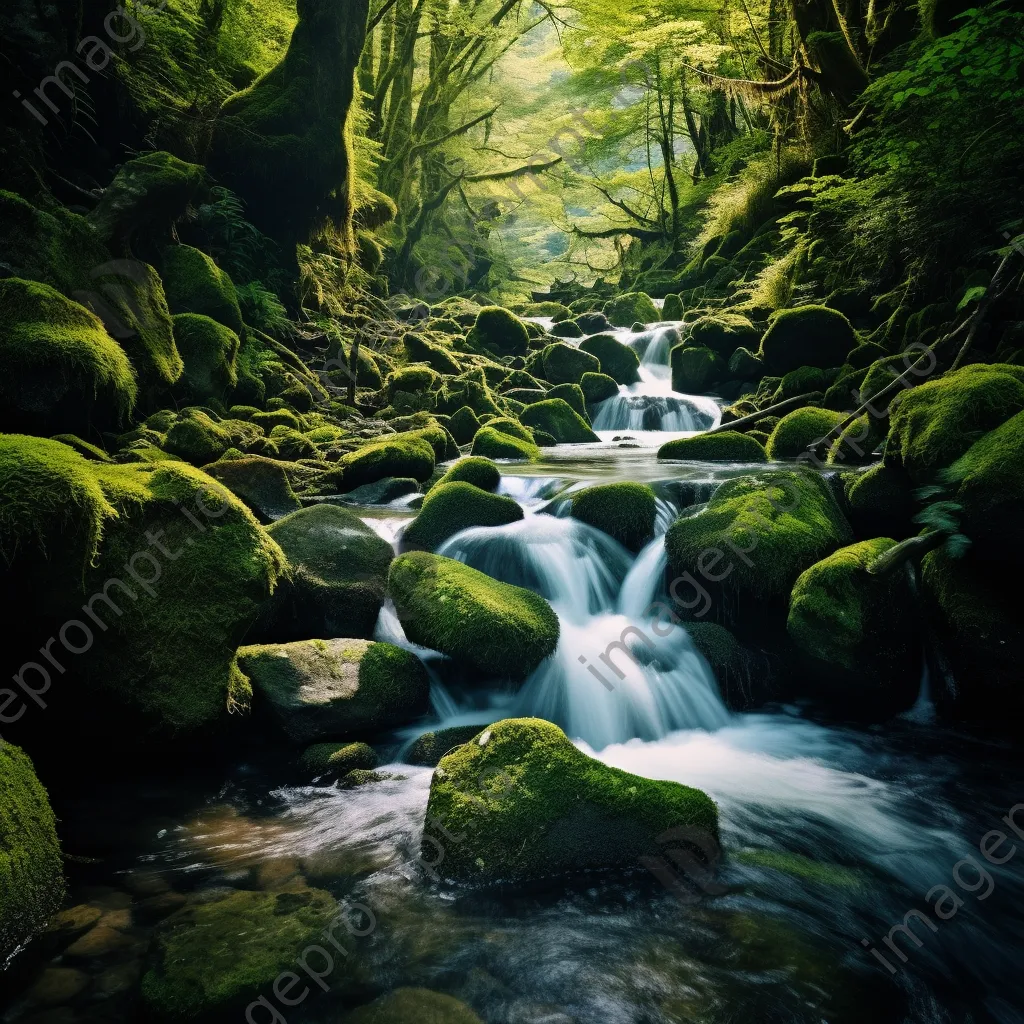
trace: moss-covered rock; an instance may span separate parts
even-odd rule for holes
[[[584,395],[587,404],[591,406],[599,403],[618,394],[618,386],[612,378],[602,373],[587,372],[582,375],[579,385]]]
[[[555,650],[559,634],[558,621],[547,602],[531,591],[501,583],[459,562],[423,552],[411,552],[396,559],[389,574],[388,588],[401,622],[409,639],[470,665],[492,677],[522,680]]]
[[[849,351],[843,363],[854,369],[866,369],[879,360],[884,359],[891,354],[879,344],[872,342],[861,342]]]
[[[541,357],[544,378],[553,384],[573,383],[578,384],[585,372],[601,372],[601,364],[597,356],[565,344],[557,343],[547,346],[543,351]]]
[[[90,426],[110,427],[125,419],[132,410],[137,396],[136,376],[127,356],[93,313],[45,284],[14,278],[0,279],[0,355],[5,369],[0,387],[0,422],[6,430],[45,433],[68,432],[88,434]]]
[[[389,374],[385,381],[385,392],[389,400],[393,400],[396,394],[400,392],[415,394],[435,390],[440,387],[441,382],[440,375],[428,365],[422,364],[415,364],[406,366]]]
[[[674,347],[670,353],[672,390],[682,393],[701,394],[723,378],[727,365],[710,349],[699,347],[691,347],[685,344]]]
[[[887,428],[887,420],[865,413],[846,425],[831,444],[827,453],[826,464],[852,466],[868,464],[876,460],[876,451],[885,440]]]
[[[637,322],[645,324],[657,322],[661,319],[661,315],[653,301],[646,293],[638,291],[621,294],[606,302],[602,311],[614,327],[628,327]]]
[[[497,460],[524,461],[537,461],[541,455],[538,446],[531,441],[525,441],[488,425],[481,428],[473,438],[472,455]]]
[[[446,844],[444,860],[430,859],[444,879],[466,882],[520,881],[592,870],[635,867],[642,857],[659,854],[657,838],[669,829],[691,828],[707,843],[718,839],[717,807],[703,792],[677,783],[651,780],[604,765],[577,749],[556,725],[537,719],[511,719],[495,723],[476,740],[460,747],[442,759],[432,781],[426,819],[452,835],[466,837],[460,842]],[[429,823],[424,836],[424,852],[433,847]]]
[[[942,378],[928,381],[898,395],[890,405],[890,428],[885,451],[885,464],[904,467],[912,480],[919,485],[932,483],[937,473],[957,460],[985,433],[996,428],[1024,409],[1024,386],[1020,367],[978,364],[965,367]]]
[[[824,437],[840,422],[845,418],[843,414],[830,410],[813,407],[803,407],[787,414],[776,424],[771,433],[767,447],[767,457],[773,461],[799,457],[805,454],[808,446]]]
[[[742,463],[759,463],[766,462],[767,458],[764,447],[755,439],[737,431],[723,431],[715,434],[706,434],[673,440],[661,446],[658,451],[658,458],[691,461],[733,462]]]
[[[549,434],[559,443],[592,443],[600,440],[583,417],[566,402],[559,398],[548,398],[527,407],[520,415],[521,422],[529,427]]]
[[[413,765],[436,767],[443,756],[455,748],[472,740],[488,727],[483,725],[467,725],[465,726],[455,726],[424,733],[416,739],[404,757],[404,762]]]
[[[554,320],[559,321],[571,318],[572,312],[567,306],[555,301],[530,302],[521,307],[517,307],[520,314],[525,317],[549,317]]]
[[[584,332],[576,321],[571,319],[555,322],[550,329],[550,334],[556,337],[576,339],[583,337]]]
[[[405,477],[424,482],[430,478],[435,466],[435,451],[428,438],[417,432],[406,432],[386,436],[371,442],[343,457],[335,470],[331,471],[322,479],[321,490],[324,494],[333,488],[348,490],[389,477]]]
[[[652,538],[657,510],[654,492],[648,485],[630,482],[620,482],[589,487],[572,493],[569,497],[572,516],[608,534],[631,551],[637,552]]]
[[[528,428],[518,421],[510,417],[497,417],[487,420],[487,426],[491,429],[493,429],[524,442],[530,442],[532,439],[532,433]]]
[[[871,537],[888,536],[900,540],[918,531],[912,520],[919,508],[913,497],[913,487],[909,479],[901,469],[878,463],[867,471],[851,477],[845,487],[851,524],[857,537],[866,539]]]
[[[288,576],[262,611],[253,636],[261,642],[280,643],[311,638],[364,637],[372,635],[385,595],[387,571],[394,554],[391,546],[351,511],[334,505],[320,504],[299,510],[272,524],[267,531],[288,557]]]
[[[500,469],[490,460],[482,457],[471,456],[461,459],[448,469],[433,487],[455,482],[466,482],[484,491],[491,492],[497,491],[501,478]]]
[[[252,682],[255,708],[264,708],[292,741],[307,744],[320,739],[380,731],[409,721],[427,710],[430,686],[425,670],[416,655],[388,643],[375,643],[369,640],[334,638],[242,647],[238,652],[238,666]]]
[[[321,934],[338,914],[338,904],[329,893],[314,889],[278,892],[236,891],[218,900],[196,901],[159,924],[154,933],[146,972],[142,979],[141,994],[147,1017],[167,1022],[221,1020],[233,1015],[243,1016],[248,1003],[271,991],[276,980],[296,967],[296,960],[307,947],[322,944]],[[325,983],[336,983],[351,970],[344,956],[335,958],[335,973]]]
[[[761,334],[749,319],[741,314],[722,311],[704,315],[693,322],[690,326],[688,342],[691,346],[708,348],[727,361],[739,346],[751,349],[757,347]]]
[[[596,357],[600,363],[599,370],[589,370],[583,372],[600,372],[613,378],[617,384],[630,385],[639,382],[639,360],[635,351],[619,342],[612,334],[599,334],[588,338],[580,344],[579,349]]]
[[[671,293],[665,297],[661,313],[662,319],[666,321],[681,321],[685,312],[685,304],[681,295],[675,293]]]
[[[434,551],[448,538],[465,529],[480,526],[498,526],[521,520],[524,512],[512,498],[489,493],[464,480],[439,484],[429,491],[417,516],[403,532],[402,543],[404,548]]]
[[[887,538],[874,538],[840,549],[801,573],[792,590],[787,625],[788,633],[803,656],[814,685],[810,695],[862,717],[883,718],[913,705],[921,682],[921,642],[913,584],[907,572],[898,570],[884,575],[872,575],[867,568],[897,542]]]
[[[481,425],[479,420],[473,410],[467,406],[462,406],[449,417],[448,428],[454,438],[459,445],[465,445],[471,443]]]
[[[475,322],[467,337],[467,343],[470,347],[489,350],[499,355],[525,356],[528,349],[529,337],[526,326],[519,318],[503,307],[488,306],[480,309]]]
[[[560,384],[550,389],[539,396],[533,396],[530,401],[524,404],[531,405],[546,399],[558,399],[566,402],[589,426],[589,419],[586,406],[586,400],[580,385],[576,384]]]
[[[785,374],[773,400],[778,402],[818,392],[824,393],[837,377],[836,371],[806,366]]]
[[[214,399],[221,400],[237,382],[235,362],[240,345],[239,337],[230,329],[210,318],[199,314],[185,313],[173,317],[175,343],[183,361],[184,371],[176,386],[175,392],[184,402],[201,403]]]
[[[167,432],[164,447],[168,453],[196,466],[202,466],[217,460],[232,446],[232,439],[229,433],[221,428],[208,414],[198,409],[190,409],[175,422]]]
[[[404,336],[403,343],[410,361],[424,363],[440,374],[458,375],[463,372],[462,366],[454,356],[441,346],[430,343],[420,335],[409,333]]]
[[[333,741],[312,744],[305,749],[299,759],[300,768],[316,776],[339,776],[353,770],[373,770],[378,766],[379,760],[373,748],[362,742],[343,742]]]
[[[244,456],[240,458],[218,461],[205,467],[205,472],[225,486],[248,506],[263,524],[270,523],[300,509],[301,505],[292,488],[286,465],[276,460],[258,456]]]
[[[30,940],[60,908],[64,894],[63,860],[57,835],[55,818],[45,790],[37,779],[32,761],[19,747],[5,741],[0,746],[0,961],[5,962],[21,946]]]
[[[465,1004],[452,996],[421,988],[399,988],[344,1016],[342,1024],[481,1024],[480,1018]]]
[[[769,373],[781,375],[805,365],[824,368],[842,365],[848,352],[857,344],[858,338],[850,322],[842,313],[824,306],[808,305],[781,311],[774,316],[767,332],[762,339],[759,353]]]
[[[195,313],[207,316],[240,335],[244,329],[236,290],[228,274],[219,268],[205,252],[186,245],[177,245],[166,248],[163,254],[163,281],[171,313]]]
[[[764,361],[759,356],[745,347],[740,346],[736,349],[729,358],[728,365],[728,370],[731,375],[743,381],[754,381],[760,379],[765,373]]]

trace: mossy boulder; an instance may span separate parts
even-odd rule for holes
[[[764,361],[759,356],[746,347],[740,346],[729,356],[728,367],[729,373],[738,379],[745,381],[752,381],[759,380],[765,373]]]
[[[371,771],[378,766],[379,760],[373,748],[362,742],[347,742],[332,741],[312,744],[305,749],[299,759],[300,768],[316,776],[339,776],[353,770]]]
[[[525,441],[488,425],[481,428],[473,438],[472,455],[497,460],[522,461],[537,461],[541,455],[538,446],[531,441]]]
[[[390,477],[404,477],[424,482],[430,478],[436,462],[434,449],[427,438],[416,432],[406,432],[386,436],[368,443],[343,457],[334,470],[328,472],[320,482],[321,493],[327,493],[334,489],[349,490]]]
[[[584,373],[591,372],[602,372],[601,364],[597,356],[565,344],[558,343],[547,346],[543,351],[541,357],[544,378],[552,384],[579,383]]]
[[[394,553],[392,547],[350,510],[328,504],[319,504],[299,510],[272,524],[267,531],[288,559],[288,574],[262,612],[253,637],[261,642],[281,643],[311,638],[364,637],[372,635],[385,593],[387,572]]]
[[[429,683],[424,666],[414,654],[388,643],[377,643],[364,639],[335,638],[299,641],[290,643],[247,646],[238,650],[238,667],[252,682],[255,710],[265,710],[292,742],[307,744],[322,739],[376,732],[410,721],[428,709]]]
[[[422,988],[399,988],[380,997],[370,1004],[357,1008],[342,1019],[342,1024],[482,1024],[480,1018],[465,1004],[452,996]]]
[[[576,321],[571,319],[567,319],[559,322],[555,322],[550,329],[550,334],[556,337],[577,339],[583,337],[584,333]]]
[[[245,456],[241,458],[218,461],[205,467],[205,472],[225,486],[248,506],[263,524],[270,523],[300,509],[301,505],[292,488],[286,465],[276,460],[258,456]]]
[[[34,937],[60,908],[65,892],[62,854],[56,830],[56,821],[45,790],[36,776],[32,761],[20,748],[4,741],[0,746],[0,961],[5,963],[16,950]]]
[[[722,379],[727,368],[723,360],[708,348],[694,347],[685,344],[674,347],[670,352],[670,359],[672,390],[680,393],[701,394]]]
[[[787,414],[776,424],[771,433],[766,450],[768,459],[774,461],[799,457],[805,454],[808,446],[824,437],[845,418],[843,414],[830,410],[813,407],[803,407]]]
[[[445,834],[464,837],[463,841],[446,843],[444,859],[430,858],[441,876],[451,881],[484,883],[531,880],[595,870],[635,868],[642,858],[659,854],[658,837],[673,829],[690,829],[704,848],[718,840],[718,820],[716,804],[701,791],[673,782],[651,780],[608,766],[580,751],[556,725],[530,718],[503,720],[443,758],[433,776],[426,820],[444,829]],[[424,857],[433,845],[429,823],[424,834]]]
[[[201,403],[214,399],[221,400],[237,382],[236,359],[241,343],[235,332],[210,318],[199,314],[185,313],[173,317],[175,343],[183,361],[184,371],[174,391],[184,402]]]
[[[757,347],[760,337],[760,333],[750,320],[742,314],[726,312],[708,313],[695,320],[690,326],[687,342],[690,346],[708,348],[724,360],[729,360],[730,356],[741,346],[750,349]]]
[[[16,278],[0,279],[0,355],[5,369],[0,386],[0,422],[5,430],[41,433],[69,432],[87,435],[91,427],[111,427],[124,420],[131,413],[137,397],[136,375],[126,354],[93,313],[47,285]]]
[[[168,453],[196,466],[202,466],[217,460],[233,445],[233,440],[229,432],[225,430],[206,413],[198,409],[189,409],[186,414],[180,416],[170,428],[165,438],[164,447]]]
[[[462,406],[451,415],[448,422],[448,428],[458,444],[463,445],[471,443],[481,425],[479,420],[473,410],[467,406]]]
[[[472,348],[485,349],[500,355],[525,356],[528,350],[529,338],[526,326],[522,321],[508,310],[497,306],[486,306],[479,310],[474,324],[467,337],[467,344]]]
[[[837,377],[836,371],[807,366],[786,373],[772,401],[779,402],[804,396],[818,392],[824,393]]]
[[[572,312],[567,306],[555,301],[542,301],[528,303],[518,309],[520,314],[525,317],[546,317],[558,321],[571,318]]]
[[[389,400],[393,400],[398,391],[413,394],[435,390],[440,387],[441,382],[440,375],[427,364],[414,364],[403,367],[389,374],[385,381],[385,392]]]
[[[614,379],[603,373],[586,372],[581,377],[580,386],[588,406],[595,405],[618,394],[618,386]]]
[[[446,471],[433,487],[454,482],[466,482],[484,491],[491,492],[496,491],[500,483],[501,475],[499,468],[490,459],[474,456],[470,456],[459,460]]]
[[[903,470],[878,463],[866,471],[849,478],[845,487],[851,525],[859,538],[890,536],[900,540],[918,531],[912,520],[920,507],[913,497],[913,486]]]
[[[528,428],[518,421],[510,417],[498,417],[487,420],[487,424],[488,428],[493,429],[524,442],[528,442],[532,440],[532,433]]]
[[[589,487],[574,492],[569,496],[570,512],[573,517],[608,534],[628,549],[637,553],[653,536],[657,508],[653,490],[648,485],[631,482],[619,482]]]
[[[438,484],[428,493],[418,514],[401,535],[403,548],[434,551],[448,538],[465,529],[481,526],[498,526],[521,520],[524,512],[512,498],[490,493],[464,480]]]
[[[840,549],[801,573],[792,590],[786,631],[802,655],[812,684],[809,696],[859,717],[881,719],[911,707],[920,687],[922,649],[914,585],[908,572],[900,569],[881,576],[869,572],[870,565],[897,542],[888,538],[872,538]]]
[[[847,353],[857,344],[858,338],[848,319],[842,313],[824,306],[809,305],[781,311],[774,316],[767,332],[762,339],[759,353],[769,373],[783,375],[802,366],[827,367],[842,366]]]
[[[237,293],[229,275],[218,267],[206,253],[186,245],[177,245],[166,248],[163,254],[163,280],[169,308],[173,314],[198,313],[213,319],[238,335],[242,334],[244,328]]]
[[[386,477],[371,484],[365,484],[343,494],[344,500],[358,504],[373,505],[386,505],[399,498],[416,493],[420,490],[419,482],[411,478]]]
[[[661,318],[661,314],[650,297],[642,291],[624,293],[607,301],[603,308],[603,312],[614,327],[628,327],[637,322],[644,324],[658,322]]]
[[[639,382],[639,360],[635,351],[619,342],[615,337],[609,334],[598,334],[584,340],[579,347],[580,351],[590,353],[600,361],[599,372],[611,377],[620,385],[630,385]],[[596,369],[584,372],[598,372]]]
[[[933,483],[938,472],[950,466],[987,432],[996,428],[1024,409],[1024,381],[1020,367],[977,364],[968,366],[941,378],[928,381],[898,395],[890,405],[890,428],[885,450],[885,464],[903,467],[914,483],[921,485]]]
[[[551,388],[540,396],[532,397],[531,401],[524,403],[530,405],[545,399],[559,399],[564,401],[589,424],[589,419],[586,406],[586,400],[580,385],[576,384],[561,384]]]
[[[665,297],[661,313],[661,318],[666,321],[681,321],[685,312],[685,304],[681,295],[675,293],[671,293]]]
[[[544,432],[552,436],[559,443],[592,443],[600,440],[583,417],[566,402],[559,398],[548,398],[527,407],[520,415],[521,422],[530,428]]]
[[[421,766],[436,767],[443,756],[455,748],[472,740],[488,727],[483,725],[467,725],[465,726],[455,726],[424,733],[417,738],[404,756],[404,763]]]
[[[746,434],[730,430],[712,434],[699,434],[692,437],[676,439],[660,446],[657,458],[690,461],[732,462],[739,463],[762,463],[768,461],[764,447],[755,439]]]
[[[863,342],[854,346],[847,354],[844,360],[844,364],[854,369],[866,369],[879,360],[887,358],[890,354],[883,346],[873,342]]]
[[[412,552],[395,559],[389,574],[388,589],[408,639],[469,665],[494,678],[522,681],[555,649],[559,635],[558,619],[546,601],[529,590],[501,583],[457,561],[424,552]]]
[[[146,971],[142,979],[141,996],[147,1018],[166,1022],[222,1020],[229,1016],[243,1017],[248,1004],[273,990],[275,980],[296,968],[296,958],[308,947],[323,944],[322,935],[338,914],[338,904],[331,894],[314,888],[280,892],[236,891],[219,899],[196,901],[159,924],[153,934]],[[351,972],[344,957],[335,958],[335,973],[326,983],[336,984]]]
[[[430,343],[420,335],[409,333],[404,336],[403,343],[410,361],[424,363],[440,374],[457,375],[463,372],[462,366],[454,356],[441,346]]]

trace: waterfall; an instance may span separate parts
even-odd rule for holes
[[[720,414],[717,403],[712,399],[701,396],[686,396],[664,392],[663,388],[653,389],[650,383],[642,382],[638,384],[620,388],[620,393],[598,404],[593,419],[594,431],[655,431],[692,432],[706,430],[716,425]]]

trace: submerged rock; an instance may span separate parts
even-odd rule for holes
[[[512,498],[487,492],[464,480],[438,484],[428,493],[416,518],[405,530],[401,538],[403,548],[434,551],[446,540],[462,530],[472,527],[505,525],[523,519],[523,510]]]
[[[451,996],[423,988],[399,988],[379,998],[366,1006],[360,1007],[345,1015],[340,1024],[481,1024],[480,1018],[465,1004]]]
[[[601,869],[641,867],[641,858],[660,855],[658,838],[671,830],[691,830],[695,845],[706,851],[718,842],[717,806],[703,792],[677,783],[651,780],[608,766],[580,752],[555,724],[530,718],[500,721],[442,759],[432,779],[423,844],[424,857],[445,880],[467,882],[521,881]],[[444,838],[442,859],[437,856],[438,833]]]
[[[657,510],[654,492],[648,485],[630,482],[621,482],[594,486],[573,492],[569,496],[571,516],[608,534],[628,549],[636,553],[652,538]]]

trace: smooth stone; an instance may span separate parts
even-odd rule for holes
[[[83,992],[89,986],[90,978],[85,972],[68,967],[50,967],[45,970],[28,993],[30,999],[37,1004],[53,1006],[68,1002]]]

